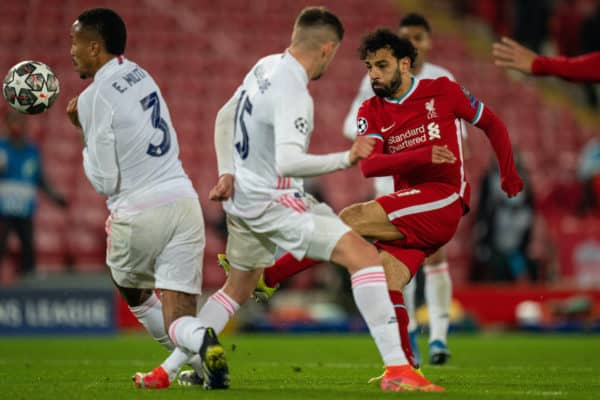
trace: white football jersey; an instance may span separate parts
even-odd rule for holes
[[[267,56],[259,60],[246,76],[234,95],[237,100],[234,133],[234,160],[235,176],[233,198],[224,203],[224,208],[228,213],[244,218],[254,218],[261,214],[271,201],[283,195],[303,191],[303,179],[299,177],[288,177],[280,176],[276,167],[276,150],[278,146],[285,144],[297,145],[306,153],[313,128],[313,100],[308,91],[307,87],[309,80],[305,70],[289,52]]]
[[[369,76],[366,74],[361,82],[359,90],[344,121],[343,131],[345,136],[350,140],[354,140],[357,135],[357,114],[360,107],[364,101],[376,95],[372,88]],[[418,79],[434,79],[442,77],[446,77],[455,82],[454,76],[447,70],[440,66],[426,62],[423,66],[421,73],[414,76]],[[378,177],[374,179],[374,183],[376,195],[379,196],[391,193],[394,191],[393,177]],[[461,127],[463,139],[467,137],[467,132],[463,121],[461,121]]]
[[[156,83],[146,71],[136,64],[120,56],[108,62],[97,71],[93,82],[79,96],[77,105],[79,120],[83,130],[85,145],[83,152],[85,174],[98,192],[108,196],[107,205],[111,211],[135,212],[169,203],[177,199],[187,197],[198,197],[179,160],[179,149],[175,130],[172,124],[168,108]]]

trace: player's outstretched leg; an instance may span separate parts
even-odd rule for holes
[[[261,275],[253,292],[252,297],[258,302],[266,302],[271,298],[278,288],[280,284],[277,284],[273,287],[268,286],[265,282],[263,275]],[[217,254],[218,264],[224,271],[227,276],[229,276],[231,270],[231,266],[225,254]]]

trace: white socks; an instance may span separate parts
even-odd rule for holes
[[[404,303],[406,307],[409,318],[408,331],[411,332],[415,331],[418,327],[415,314],[416,305],[415,307],[416,285],[416,280],[413,276],[406,286],[402,289],[404,299]]]
[[[383,360],[386,366],[395,365],[402,365],[409,364],[401,348],[398,327],[393,307],[388,292],[385,273],[382,266],[374,266],[359,270],[351,276],[353,294],[357,307],[367,324]]]
[[[435,340],[439,340],[446,344],[449,324],[449,317],[452,295],[452,284],[448,268],[448,263],[445,261],[434,266],[430,266],[426,265],[424,269],[425,275],[425,297],[429,312],[430,326],[430,332],[429,341],[430,343]]]
[[[182,366],[187,363],[192,366],[197,373],[201,374],[202,368],[202,362],[200,358],[197,354],[193,354],[176,347],[167,334],[164,327],[164,320],[162,310],[162,303],[155,293],[151,293],[153,294],[141,305],[134,307],[128,307],[131,311],[154,339],[172,352],[162,365],[165,370],[169,375],[171,381],[174,379]]]
[[[207,326],[212,327],[214,331],[218,334],[222,331],[228,321],[235,313],[239,309],[240,305],[223,291],[219,290],[210,297],[201,309],[198,315],[198,318],[205,322]]]
[[[129,307],[130,310],[153,338],[169,350],[173,350],[175,347],[165,330],[162,309],[162,303],[153,291],[151,296],[141,305],[134,307]]]
[[[198,354],[197,354],[202,344],[206,328],[211,326],[217,334],[221,332],[229,319],[240,307],[235,301],[221,290],[211,296],[201,310],[197,317],[189,316],[180,317],[171,324],[169,328],[169,335],[173,343],[178,346],[161,365],[169,375],[171,382],[185,363],[189,363],[200,376],[202,368],[202,362]]]

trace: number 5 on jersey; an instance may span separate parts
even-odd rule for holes
[[[240,98],[237,105],[236,110],[234,122],[234,132],[237,137],[237,133],[238,121],[242,136],[241,140],[235,143],[235,147],[239,154],[242,160],[247,159],[249,152],[249,145],[248,134],[244,118],[245,113],[251,115],[253,107],[248,97],[245,95],[247,91],[242,91]]]
[[[152,109],[151,114],[151,121],[153,128],[162,131],[163,135],[161,143],[157,145],[150,143],[146,152],[149,156],[158,157],[162,156],[168,152],[170,148],[170,131],[167,122],[160,116],[160,101],[156,92],[152,92],[151,94],[143,98],[140,102],[143,110]]]

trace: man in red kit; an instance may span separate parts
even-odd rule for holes
[[[343,221],[361,235],[375,240],[385,268],[390,296],[394,304],[401,304],[401,291],[420,266],[426,256],[433,253],[451,239],[463,214],[468,211],[470,188],[465,176],[462,157],[460,119],[468,121],[484,130],[492,145],[499,163],[503,189],[510,198],[522,191],[523,183],[517,172],[506,127],[495,115],[465,89],[446,78],[417,80],[409,74],[416,52],[410,41],[400,38],[388,29],[378,29],[364,37],[360,50],[361,58],[366,64],[375,96],[364,102],[358,112],[357,127],[360,135],[373,137],[377,140],[373,153],[359,163],[365,177],[394,176],[395,192],[368,202],[355,204],[343,209],[340,215]],[[297,261],[287,254],[277,260],[267,283],[271,286],[316,263],[307,259]],[[399,323],[406,312],[397,305],[396,310]],[[404,349],[405,335],[401,333]]]
[[[519,43],[507,37],[503,37],[501,42],[493,44],[493,54],[495,58],[495,64],[500,67],[515,69],[522,72],[540,76],[549,75],[573,81],[582,82],[600,82],[600,51],[593,52],[579,56],[573,57],[549,57],[541,56],[519,44]]]

